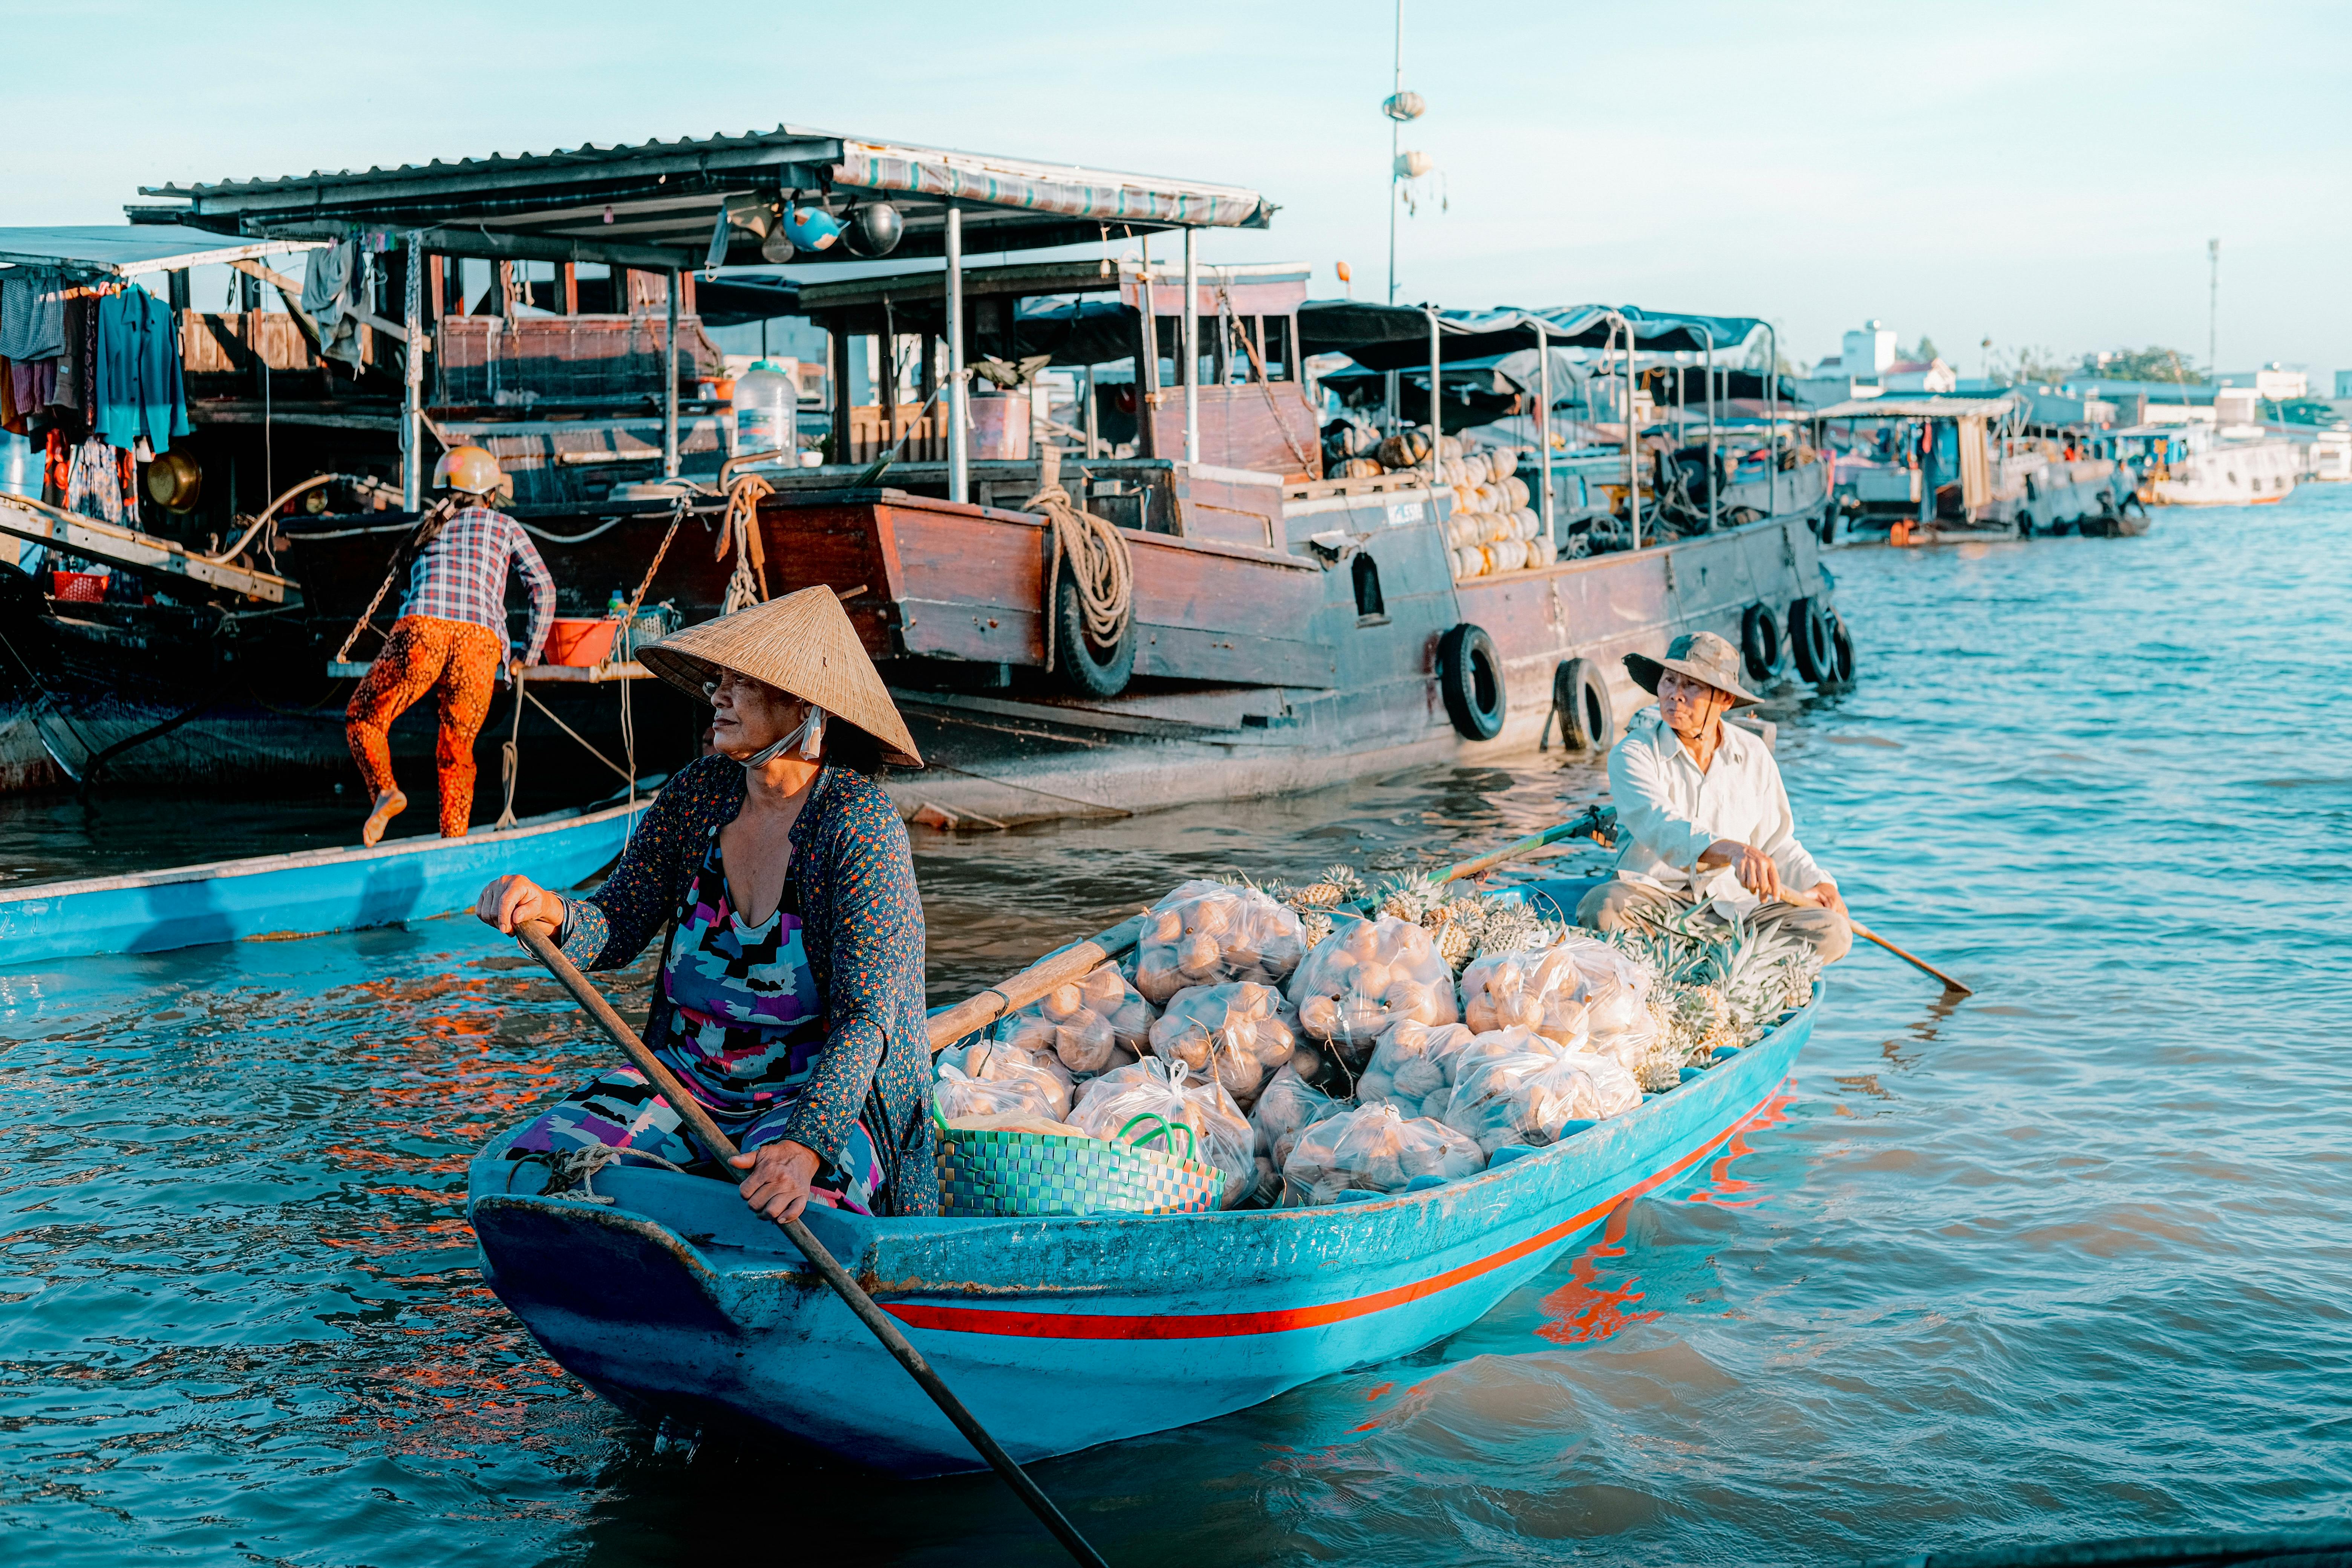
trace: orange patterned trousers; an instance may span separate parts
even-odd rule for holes
[[[469,824],[476,777],[472,744],[486,721],[505,644],[499,632],[473,624],[424,616],[404,616],[395,622],[382,650],[346,708],[347,738],[372,799],[395,787],[387,739],[388,727],[404,712],[429,693],[436,698],[439,720],[436,750],[439,791],[439,826],[444,837],[463,837]]]

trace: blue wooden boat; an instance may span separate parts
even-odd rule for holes
[[[418,836],[375,846],[314,849],[143,872],[0,889],[0,966],[89,954],[151,952],[228,941],[297,937],[426,919],[471,907],[484,883],[501,873],[520,872],[550,888],[570,888],[615,859],[652,796],[641,794],[635,803],[576,809],[523,819],[506,828],[476,827],[462,840]]]
[[[1541,1149],[1505,1149],[1480,1176],[1414,1192],[1320,1207],[1155,1216],[873,1219],[812,1206],[806,1223],[912,1339],[982,1423],[1024,1462],[1204,1420],[1255,1405],[1318,1377],[1405,1354],[1469,1326],[1626,1199],[1671,1189],[1770,1103],[1810,1035],[1816,999],[1759,1040],[1628,1112]],[[560,1363],[610,1400],[641,1415],[710,1428],[761,1429],[865,1465],[912,1478],[980,1468],[972,1450],[771,1224],[752,1216],[731,1184],[652,1168],[609,1167],[593,1177],[595,1198],[538,1195],[547,1167],[504,1159],[508,1132],[472,1163],[467,1204],[492,1289]]]

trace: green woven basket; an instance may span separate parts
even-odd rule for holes
[[[942,1215],[952,1216],[1038,1216],[1120,1213],[1158,1214],[1204,1212],[1214,1208],[1223,1188],[1223,1174],[1213,1165],[1174,1154],[1172,1131],[1184,1132],[1187,1154],[1192,1152],[1192,1128],[1154,1116],[1138,1117],[1119,1131],[1121,1141],[1139,1121],[1160,1121],[1160,1128],[1143,1136],[1170,1143],[1170,1152],[1093,1138],[949,1128],[934,1109]]]

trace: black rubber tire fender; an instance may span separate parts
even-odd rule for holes
[[[1603,673],[1593,662],[1578,657],[1562,661],[1555,669],[1552,696],[1554,710],[1559,720],[1563,744],[1571,751],[1606,752],[1617,738],[1613,707]]]
[[[2031,511],[2021,511],[2017,514],[2016,522],[2018,536],[2021,540],[2032,539],[2035,532],[2035,522]]]
[[[1482,628],[1467,622],[1454,626],[1440,638],[1437,652],[1437,676],[1443,702],[1455,729],[1466,739],[1488,742],[1503,731],[1507,705],[1502,662],[1491,637]]]
[[[1769,680],[1782,670],[1787,650],[1779,618],[1769,607],[1759,604],[1749,606],[1743,616],[1740,640],[1746,671],[1750,679],[1760,683]]]
[[[1842,616],[1832,612],[1831,626],[1832,673],[1834,683],[1841,688],[1851,686],[1855,679],[1856,658],[1853,641],[1850,631]]]
[[[1823,685],[1832,672],[1833,654],[1829,616],[1816,599],[1809,596],[1792,601],[1787,618],[1787,640],[1799,675],[1811,684]]]
[[[1112,697],[1125,690],[1131,678],[1136,652],[1136,636],[1132,613],[1123,621],[1117,644],[1106,651],[1089,643],[1086,634],[1084,611],[1076,580],[1065,574],[1057,580],[1055,599],[1055,660],[1056,677],[1080,696]]]

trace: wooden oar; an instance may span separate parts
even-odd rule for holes
[[[1963,995],[1974,994],[1972,989],[1938,969],[1874,933],[1849,914],[1850,927],[1854,933],[1883,948],[1942,983],[1948,991]]]
[[[1079,1563],[1106,1568],[1108,1564],[992,1436],[973,1417],[898,1327],[798,1218],[780,1222],[784,1232],[853,1311]],[[698,1143],[722,1166],[739,1152],[700,1105],[550,939],[551,926],[530,921],[515,929],[523,945],[550,971],[682,1118]]]
[[[1461,862],[1433,879],[1440,883],[1474,879],[1501,864],[1576,837],[1591,837],[1604,844],[1614,835],[1615,816],[1613,809],[1590,805],[1580,816],[1528,837],[1482,857]]]
[[[1061,984],[1079,979],[1103,963],[1124,955],[1138,943],[1143,918],[1136,915],[1070,948],[1042,960],[1003,982],[929,1018],[928,1034],[930,1049],[936,1052],[1033,1002]]]

